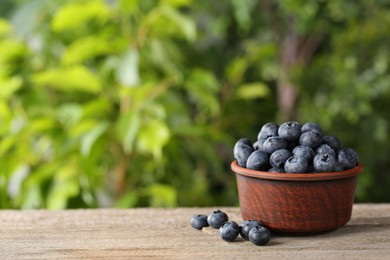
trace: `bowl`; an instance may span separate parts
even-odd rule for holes
[[[344,225],[349,221],[351,217],[358,175],[362,172],[363,166],[359,164],[353,169],[338,172],[293,174],[283,173],[273,173],[247,169],[239,166],[236,161],[232,161],[231,168],[236,175],[241,215],[244,220],[259,220],[268,228],[272,231],[287,233],[317,233],[335,230]]]

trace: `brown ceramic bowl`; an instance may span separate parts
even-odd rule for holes
[[[291,233],[316,233],[334,230],[344,225],[350,220],[354,198],[358,175],[363,169],[362,164],[349,170],[339,172],[319,173],[288,174],[284,173],[274,173],[252,170],[240,167],[235,160],[231,165],[231,169],[236,173],[237,183],[241,213],[244,220],[259,220],[272,231]]]

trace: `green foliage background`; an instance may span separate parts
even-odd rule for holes
[[[390,201],[387,188],[390,184],[389,110],[390,84],[390,6],[384,1],[313,1],[291,0],[284,1],[236,0],[223,1],[189,0],[54,0],[10,1],[1,1],[0,38],[0,208],[50,208],[105,207],[238,205],[235,178],[229,169],[234,142],[243,136],[255,139],[262,124],[272,121],[281,123],[282,119],[278,105],[276,87],[280,69],[281,39],[292,17],[295,21],[296,31],[303,36],[313,33],[320,33],[324,38],[309,62],[295,64],[288,78],[299,90],[295,119],[302,122],[313,121],[320,123],[327,133],[339,136],[345,145],[355,148],[366,168],[360,178],[356,197],[357,201]],[[270,5],[274,15],[270,15],[265,7]],[[272,25],[275,18],[279,27]]]

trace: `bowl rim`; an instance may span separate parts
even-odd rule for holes
[[[358,163],[356,167],[348,170],[336,172],[314,173],[297,173],[291,174],[287,173],[267,172],[249,169],[242,167],[238,165],[235,159],[231,164],[231,170],[237,174],[255,178],[264,179],[274,180],[297,181],[313,181],[330,180],[346,178],[356,176],[361,173],[364,168],[362,164]]]

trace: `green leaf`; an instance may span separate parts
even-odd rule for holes
[[[186,16],[181,13],[176,9],[168,5],[162,5],[161,9],[161,13],[178,28],[179,28],[181,32],[187,39],[187,40],[192,41],[196,39],[196,34],[197,34],[195,22],[190,18]]]
[[[116,44],[111,39],[107,39],[101,36],[97,35],[92,35],[73,41],[64,54],[61,59],[61,63],[65,65],[71,65],[83,62],[87,60],[100,55],[107,54],[111,53],[115,51]]]
[[[6,35],[11,31],[11,27],[8,21],[3,19],[0,19],[0,37]]]
[[[189,6],[194,2],[191,0],[162,0],[162,3],[172,6],[177,7],[185,6]]]
[[[132,87],[136,86],[140,83],[139,72],[139,55],[137,50],[133,48],[129,48],[122,56],[119,62],[116,73],[116,77],[118,81],[122,86],[127,87]]]
[[[133,147],[134,145],[135,139],[139,131],[140,125],[140,117],[139,112],[135,110],[131,110],[126,113],[121,115],[119,120],[118,123],[117,128],[118,134],[122,142],[125,152],[130,153],[133,151]]]
[[[137,146],[140,151],[145,152],[149,152],[153,154],[157,158],[161,158],[162,153],[162,149],[168,142],[170,138],[170,131],[167,125],[162,121],[158,120],[154,120],[146,124],[140,131],[137,141]]]
[[[84,156],[88,156],[90,153],[92,147],[98,138],[103,135],[108,128],[110,124],[109,122],[105,121],[104,121],[100,123],[81,138],[81,154]]]
[[[75,66],[68,68],[63,68],[49,69],[45,71],[39,73],[33,74],[32,79],[33,83],[38,85],[51,87],[61,91],[67,92],[78,91],[93,93],[98,93],[102,87],[99,78],[84,66]]]
[[[93,19],[100,21],[107,21],[110,16],[110,12],[108,8],[102,0],[93,0],[82,3],[83,2],[69,3],[61,6],[61,7],[56,13],[52,21],[51,25],[53,30],[57,32],[72,30],[76,30],[82,25]]]
[[[119,208],[130,208],[135,207],[139,199],[139,195],[138,192],[129,192],[124,195],[117,201],[115,206]]]
[[[150,196],[151,202],[150,202],[152,207],[173,207],[177,206],[177,191],[173,187],[169,185],[156,183],[157,184],[153,184],[147,188],[146,193]]]
[[[259,82],[253,82],[255,83],[250,83],[239,86],[236,93],[237,98],[244,99],[252,99],[263,98],[267,96],[268,96],[270,91],[268,86],[263,83]]]
[[[0,98],[7,100],[11,97],[12,97],[15,92],[22,86],[22,80],[20,77],[16,76],[10,78],[2,77],[0,74]]]

